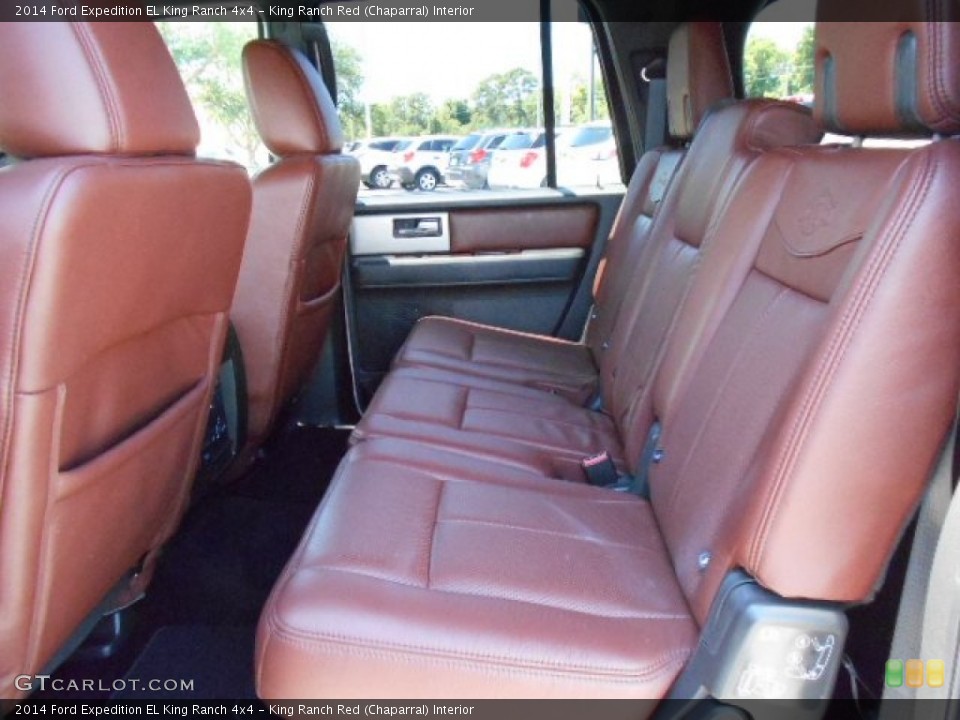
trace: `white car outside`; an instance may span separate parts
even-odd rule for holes
[[[444,183],[444,171],[448,165],[450,151],[459,138],[451,136],[421,136],[404,140],[394,148],[389,166],[389,175],[405,188],[432,192],[438,186]]]
[[[361,181],[368,187],[375,189],[387,189],[394,183],[388,172],[389,164],[393,157],[392,152],[401,141],[399,138],[375,138],[367,141],[361,141],[348,153],[357,158],[361,167]]]

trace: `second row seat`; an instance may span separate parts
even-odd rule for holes
[[[582,404],[599,390],[598,372],[604,368],[609,354],[604,349],[616,326],[654,224],[654,216],[703,119],[712,106],[735,95],[721,24],[714,22],[683,23],[672,35],[668,52],[667,69],[670,144],[644,152],[634,172],[605,250],[595,284],[595,307],[583,342],[576,343],[433,315],[420,320],[395,358],[394,367],[424,367],[453,371],[462,376],[502,380],[556,393]]]
[[[463,450],[535,466],[555,477],[572,480],[583,479],[581,460],[606,451],[623,475],[635,472],[649,427],[650,380],[662,354],[664,345],[693,278],[709,256],[716,256],[710,281],[722,287],[741,259],[738,250],[764,229],[756,223],[744,221],[738,233],[717,234],[718,221],[745,169],[763,152],[777,147],[815,143],[821,135],[808,110],[794,104],[762,99],[724,105],[706,116],[648,230],[641,226],[633,230],[643,234],[632,273],[623,288],[624,297],[607,299],[621,302],[617,320],[601,345],[599,391],[604,410],[597,412],[560,393],[465,372],[427,367],[398,367],[386,377],[352,436],[355,441],[381,436],[430,439]],[[723,306],[707,304],[699,308],[698,323],[707,323]]]

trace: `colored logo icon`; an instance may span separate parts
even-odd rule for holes
[[[904,665],[902,660],[887,660],[885,668],[885,682],[887,687],[895,688],[903,686],[904,680]]]
[[[943,661],[939,660],[931,660],[927,662],[927,683],[930,687],[935,688],[943,687],[945,680],[945,666]]]
[[[885,683],[887,687],[893,688],[905,686],[912,688],[919,688],[923,686],[926,677],[926,684],[932,688],[944,687],[945,679],[945,663],[941,660],[930,660],[925,663],[919,659],[910,659],[905,662],[898,659],[891,659],[886,662],[885,669]]]
[[[906,685],[911,688],[919,688],[923,686],[924,678],[924,665],[922,661],[917,659],[911,659],[906,661]]]

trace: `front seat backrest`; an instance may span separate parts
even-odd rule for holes
[[[277,161],[254,178],[254,210],[232,314],[244,355],[249,403],[248,429],[251,446],[265,439],[281,407],[293,397],[307,379],[319,356],[339,290],[342,261],[360,180],[360,167],[354,158],[340,153],[343,140],[336,109],[318,71],[298,52],[274,41],[260,40],[249,42],[242,53],[248,98],[258,131]]]
[[[142,590],[157,550],[177,525],[198,460],[216,368],[219,364],[249,214],[251,187],[242,167],[194,158],[200,130],[177,70],[152,23],[45,23],[0,23],[0,149],[14,160],[0,171],[0,698],[17,697],[14,676],[42,671],[84,621],[124,590]]]

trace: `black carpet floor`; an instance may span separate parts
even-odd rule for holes
[[[189,510],[176,536],[171,540],[161,558],[146,598],[132,608],[130,636],[113,658],[93,660],[77,656],[60,667],[53,677],[66,680],[97,680],[94,690],[80,689],[36,694],[36,698],[77,699],[135,698],[178,699],[254,699],[253,656],[255,630],[260,611],[278,575],[292,553],[322,497],[334,469],[346,450],[347,432],[326,429],[296,428],[277,436],[265,449],[265,457],[259,460],[244,477],[228,486],[209,489]],[[152,693],[135,690],[123,678],[143,680],[193,680],[192,688]]]

